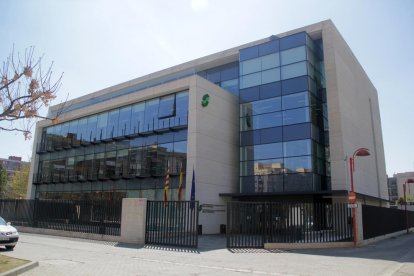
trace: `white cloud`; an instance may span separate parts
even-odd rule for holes
[[[207,10],[209,5],[208,0],[191,0],[191,6],[193,11],[197,12],[205,10]]]

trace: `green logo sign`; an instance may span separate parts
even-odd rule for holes
[[[203,95],[201,103],[202,106],[205,107],[209,104],[209,98],[210,98],[209,94],[204,94],[206,95]]]

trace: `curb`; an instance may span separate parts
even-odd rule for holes
[[[36,267],[40,265],[39,264],[38,261],[34,261],[36,262],[31,262],[22,266],[16,268],[2,273],[0,273],[0,276],[13,276],[18,275]]]

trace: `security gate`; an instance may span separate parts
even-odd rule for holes
[[[348,241],[352,241],[353,237],[351,219],[351,212],[346,203],[335,203],[315,202],[311,203],[297,202],[229,202],[227,210],[227,248],[263,248],[265,243],[318,243]]]
[[[151,244],[198,248],[198,211],[199,201],[170,201],[166,202],[162,201],[147,201],[146,227],[145,244]]]

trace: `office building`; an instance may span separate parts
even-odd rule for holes
[[[376,89],[331,20],[318,23],[269,37],[188,62],[86,95],[66,103],[58,122],[42,121],[37,124],[34,147],[35,157],[32,166],[32,178],[29,196],[40,198],[104,198],[143,197],[153,200],[163,200],[165,176],[168,169],[170,176],[169,200],[177,200],[180,172],[184,173],[184,199],[189,201],[193,170],[195,174],[196,198],[202,206],[200,221],[204,233],[216,233],[226,217],[225,207],[228,200],[275,201],[345,201],[350,188],[348,159],[356,149],[363,147],[370,149],[370,156],[355,158],[355,186],[359,201],[377,205],[387,205],[388,195],[380,116]],[[50,115],[55,114],[63,108],[59,105],[49,108]]]

